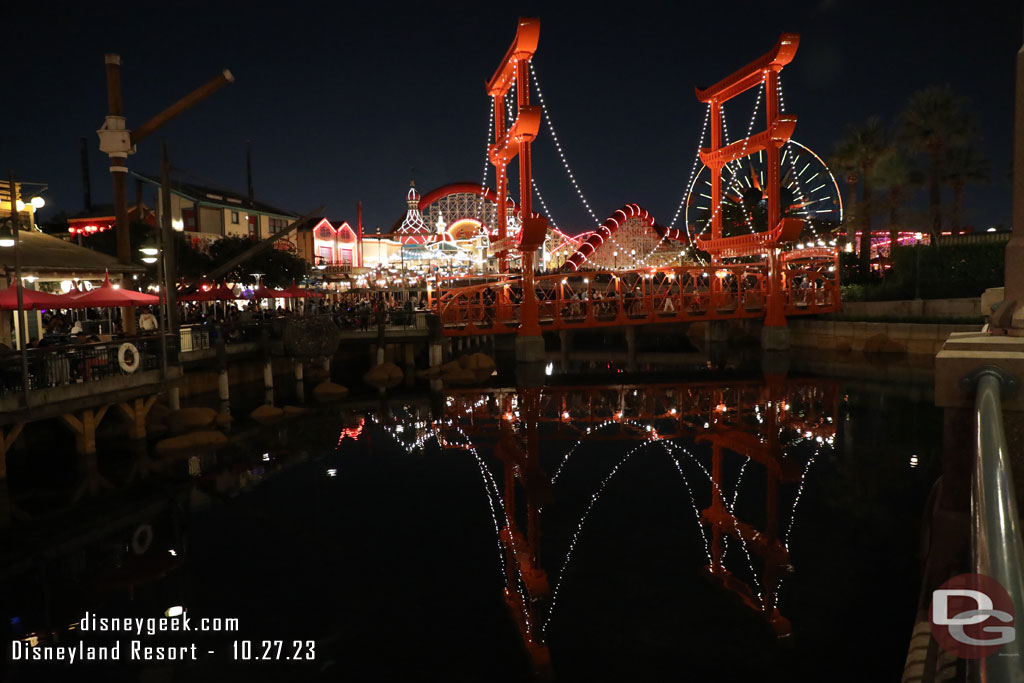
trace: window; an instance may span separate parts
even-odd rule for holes
[[[331,264],[333,259],[332,258],[332,249],[329,247],[319,247],[319,255],[325,264]]]
[[[280,231],[287,227],[288,223],[286,219],[278,218],[273,218],[272,216],[269,220],[269,229],[272,234]]]
[[[231,223],[236,225],[239,224],[239,213],[236,211],[232,211],[231,214]]]

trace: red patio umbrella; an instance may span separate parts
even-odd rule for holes
[[[309,298],[322,296],[323,294],[302,288],[297,286],[294,280],[293,281],[292,286],[284,290],[291,298]]]
[[[48,308],[65,308],[64,297],[39,291],[22,288],[23,298],[23,305],[26,310]],[[17,297],[17,289],[13,286],[0,291],[0,310],[17,310],[18,306]]]
[[[211,301],[215,299],[214,290],[204,290],[200,289],[187,295],[181,295],[177,297],[177,301],[182,302],[196,302]]]
[[[84,293],[76,295],[69,294],[60,297],[60,303],[54,305],[67,308],[114,307],[156,304],[161,300],[158,296],[112,286],[107,275],[104,284],[100,287]]]
[[[229,288],[224,284],[222,284],[211,292],[215,300],[224,301],[230,301],[242,298],[238,296]]]
[[[253,293],[252,298],[255,299],[280,298],[288,298],[291,296],[283,290],[277,290],[268,288],[261,284]]]

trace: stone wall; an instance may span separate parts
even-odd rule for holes
[[[841,315],[874,318],[890,317],[911,318],[962,318],[973,317],[982,318],[980,297],[968,298],[856,302],[843,302]]]
[[[841,351],[861,351],[869,353],[883,353],[936,354],[951,333],[977,331],[981,325],[942,325],[938,324],[851,322],[794,318],[789,319],[792,335],[790,344],[794,347],[805,347]]]

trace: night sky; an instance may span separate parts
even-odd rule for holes
[[[450,181],[481,181],[489,107],[483,88],[511,41],[519,15],[541,17],[541,41],[534,61],[556,130],[580,184],[601,220],[625,202],[638,202],[666,224],[672,218],[689,175],[705,109],[694,97],[693,85],[709,85],[770,49],[783,30],[802,33],[798,56],[782,73],[787,111],[800,117],[794,138],[827,157],[845,126],[877,113],[890,121],[914,89],[947,82],[971,100],[994,179],[986,186],[968,188],[964,212],[967,225],[1009,224],[1014,65],[1022,34],[1020,2],[961,2],[954,11],[913,3],[832,1],[776,4],[786,9],[768,11],[769,3],[728,2],[555,6],[542,3],[502,4],[305,3],[295,0],[285,3],[75,3],[22,3],[18,8],[14,47],[6,38],[8,93],[17,97],[0,110],[0,159],[22,179],[48,183],[43,220],[60,209],[73,213],[82,209],[78,138],[86,135],[90,148],[94,202],[110,201],[110,181],[95,133],[106,112],[104,52],[120,52],[127,125],[133,128],[226,67],[237,80],[142,143],[128,164],[134,170],[157,173],[160,140],[169,142],[172,163],[192,173],[181,179],[245,190],[244,140],[252,140],[256,197],[299,213],[326,203],[329,217],[354,221],[356,200],[364,201],[364,225],[388,227],[404,210],[404,195],[411,176],[422,192]],[[534,174],[558,224],[572,233],[592,226],[561,168],[545,127],[535,147]],[[726,110],[733,137],[747,128],[750,102]]]

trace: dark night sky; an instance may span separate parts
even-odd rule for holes
[[[252,140],[257,197],[300,213],[327,203],[329,216],[354,221],[356,200],[364,200],[366,226],[390,225],[401,212],[410,174],[421,190],[460,180],[480,181],[489,104],[482,88],[513,37],[517,15],[541,17],[543,29],[535,63],[555,127],[580,183],[601,219],[627,201],[639,202],[665,223],[672,219],[690,169],[705,109],[693,96],[693,85],[708,85],[770,49],[782,30],[802,33],[799,53],[783,74],[787,111],[800,117],[794,137],[827,157],[844,126],[876,114],[891,119],[914,89],[946,82],[971,99],[994,180],[987,187],[969,187],[964,211],[967,224],[1008,223],[1014,65],[1021,38],[1021,6],[1014,2],[959,3],[953,12],[916,3],[831,1],[777,4],[786,8],[768,12],[768,3],[723,2],[566,6],[541,3],[442,5],[311,3],[295,0],[285,3],[131,3],[21,4],[14,47],[17,101],[0,109],[0,160],[24,179],[49,183],[46,214],[82,209],[77,139],[85,135],[90,143],[94,201],[109,201],[110,181],[94,135],[106,111],[103,53],[120,52],[123,62],[123,88],[129,127],[134,127],[227,66],[237,81],[145,141],[128,163],[134,170],[157,172],[160,139],[170,143],[172,163],[225,187],[245,190],[243,140]],[[534,174],[558,224],[573,233],[590,226],[543,129],[535,150]],[[751,110],[746,104],[727,112],[733,134],[745,128]],[[115,15],[113,5],[131,8]]]

